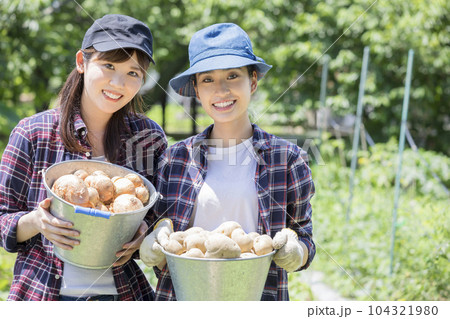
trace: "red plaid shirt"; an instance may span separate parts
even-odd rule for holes
[[[310,169],[305,160],[306,152],[294,144],[265,132],[254,124],[253,145],[257,159],[257,168],[254,177],[258,192],[258,201],[259,213],[257,231],[261,234],[265,233],[273,237],[275,233],[286,227],[293,229],[308,249],[308,261],[300,270],[305,269],[309,266],[315,255],[315,245],[312,238],[312,223],[311,219],[312,211],[310,202],[315,190]],[[211,126],[202,133],[171,146],[160,159],[157,177],[157,190],[163,197],[154,207],[157,218],[168,217],[173,221],[174,231],[187,230],[197,197],[207,173],[207,139],[213,126]],[[288,291],[288,280],[286,271],[272,263],[268,275],[261,300],[289,300]],[[161,272],[155,266],[155,271],[159,278],[156,290],[156,300],[176,300],[169,271],[166,266]]]
[[[63,262],[54,255],[52,243],[39,234],[23,243],[17,243],[16,233],[18,220],[24,215],[35,209],[41,201],[47,197],[42,181],[41,171],[58,162],[75,159],[91,159],[90,152],[71,153],[66,150],[59,136],[60,126],[60,109],[52,109],[22,120],[11,133],[9,142],[3,154],[0,169],[0,245],[9,252],[18,252],[14,270],[14,276],[8,300],[58,300],[63,272]],[[167,141],[163,130],[153,121],[144,116],[126,118],[126,123],[133,136],[122,135],[123,144],[121,148],[117,164],[132,169],[153,181],[157,160],[167,147]],[[135,261],[131,260],[122,266],[113,268],[113,275],[120,300],[154,300],[154,293],[145,276]],[[74,128],[82,145],[88,146],[86,139],[87,128],[79,114],[75,117]]]

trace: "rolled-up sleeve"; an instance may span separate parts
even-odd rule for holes
[[[289,168],[288,174],[287,197],[288,202],[287,209],[287,226],[292,229],[298,234],[299,238],[305,245],[308,249],[308,259],[305,265],[298,270],[302,270],[308,268],[314,257],[316,252],[315,244],[313,240],[312,211],[312,207],[310,202],[315,192],[315,189],[310,168],[299,153],[297,157],[293,159],[292,163]]]
[[[3,248],[9,252],[16,252],[20,247],[24,247],[28,244],[31,244],[31,240],[21,244],[17,244],[17,225],[20,218],[29,212],[27,204],[27,197],[31,181],[32,171],[31,157],[33,152],[31,143],[26,129],[20,123],[11,133],[9,142],[3,154],[0,166],[0,243]]]

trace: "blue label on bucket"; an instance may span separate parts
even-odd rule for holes
[[[96,217],[100,217],[108,219],[110,218],[111,214],[110,212],[101,211],[93,208],[89,208],[77,206],[75,206],[75,211],[73,212],[78,213],[88,215]]]

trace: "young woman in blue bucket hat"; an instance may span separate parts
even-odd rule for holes
[[[75,55],[76,66],[70,74],[59,94],[58,107],[24,119],[12,131],[9,142],[3,154],[0,169],[0,245],[9,252],[18,253],[8,300],[154,300],[154,292],[142,271],[131,256],[138,249],[149,224],[144,220],[132,241],[124,245],[124,250],[117,253],[117,261],[107,269],[84,269],[64,262],[55,256],[53,248],[71,249],[79,242],[65,236],[77,237],[78,233],[70,223],[53,217],[48,211],[50,203],[42,179],[42,171],[58,162],[77,159],[106,161],[132,169],[152,181],[158,158],[168,146],[165,134],[159,125],[140,113],[140,98],[137,94],[144,81],[147,68],[153,60],[152,35],[148,27],[140,21],[126,15],[112,14],[96,20],[85,34],[81,48]]]
[[[199,99],[205,111],[215,121],[204,132],[175,144],[166,151],[160,162],[157,177],[157,189],[164,197],[153,207],[157,217],[162,218],[142,244],[140,251],[143,262],[150,266],[158,266],[159,279],[156,291],[156,300],[176,300],[168,268],[165,264],[165,257],[155,234],[183,231],[195,225],[211,231],[226,221],[237,221],[247,233],[256,232],[273,236],[282,230],[288,239],[287,244],[277,251],[270,269],[261,300],[289,300],[287,272],[306,269],[314,258],[315,246],[312,237],[311,207],[310,200],[315,191],[310,169],[305,161],[307,154],[296,145],[266,132],[250,121],[248,109],[252,94],[256,91],[258,82],[271,67],[260,58],[254,55],[249,37],[239,26],[231,23],[222,23],[212,25],[194,34],[189,45],[190,68],[170,81],[171,87],[180,95]]]

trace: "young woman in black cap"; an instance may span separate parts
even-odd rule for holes
[[[80,242],[67,237],[77,237],[80,233],[70,223],[53,217],[48,210],[51,202],[43,185],[41,171],[60,161],[78,159],[93,159],[106,161],[130,168],[152,181],[158,158],[168,146],[164,132],[158,124],[139,113],[141,109],[141,97],[137,94],[144,82],[147,68],[152,60],[152,34],[143,22],[127,16],[114,14],[105,16],[95,21],[85,34],[81,49],[76,54],[76,66],[69,76],[60,92],[57,108],[46,111],[24,119],[12,131],[9,142],[3,154],[0,169],[0,245],[9,252],[17,253],[14,275],[8,300],[153,300],[154,293],[143,273],[131,257],[138,248],[148,227],[147,219],[143,221],[132,241],[124,245],[123,250],[117,253],[117,261],[107,269],[96,270],[80,268],[62,261],[54,255],[53,247],[57,246],[63,249],[72,249]]]

